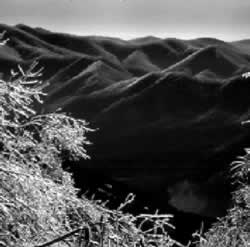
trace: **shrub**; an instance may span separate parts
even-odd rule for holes
[[[228,212],[226,216],[218,220],[206,234],[203,238],[200,234],[195,233],[194,235],[199,237],[199,240],[197,246],[202,247],[250,247],[250,187],[249,183],[250,167],[250,149],[245,149],[246,154],[235,161],[231,163],[232,169],[231,168],[232,174],[233,183],[236,184],[237,189],[232,193],[233,199],[233,206]],[[250,75],[250,73],[242,74],[243,78],[248,78]],[[241,124],[246,125],[250,123],[250,121],[246,121]]]
[[[63,170],[62,163],[64,158],[79,159],[88,158],[85,147],[88,143],[86,139],[86,132],[90,131],[85,121],[73,118],[63,113],[38,114],[32,106],[36,103],[42,103],[42,98],[46,95],[42,94],[43,84],[39,79],[42,70],[35,71],[37,63],[33,63],[27,73],[18,65],[18,71],[12,71],[9,81],[0,80],[0,246],[6,247],[51,246],[54,242],[54,246],[108,246],[148,246],[154,244],[158,246],[172,246],[175,242],[168,235],[166,229],[168,225],[169,215],[144,215],[134,216],[130,214],[123,214],[122,209],[135,198],[131,194],[117,210],[109,210],[102,204],[89,200],[84,197],[78,199],[77,194],[78,190],[74,186],[71,174]],[[152,227],[145,230],[144,224],[149,222]]]
[[[44,115],[37,115],[31,106],[34,100],[41,102],[41,96],[43,96],[41,83],[35,79],[39,75],[41,71],[33,72],[36,64],[33,64],[27,74],[19,67],[18,73],[12,73],[12,77],[10,81],[0,81],[0,142],[1,146],[0,161],[0,243],[4,246],[32,246],[39,242],[49,239],[55,235],[61,234],[78,224],[73,219],[77,216],[79,222],[84,221],[91,211],[83,209],[89,207],[86,201],[84,205],[76,196],[77,191],[74,187],[70,174],[62,170],[62,153],[68,153],[72,159],[83,158],[87,158],[84,146],[88,143],[85,138],[85,134],[88,129],[84,121],[74,119],[61,113],[55,113]],[[94,214],[98,215],[97,211],[91,210]]]
[[[205,238],[201,238],[199,245],[201,247],[249,247],[250,243],[250,187],[248,182],[248,178],[250,170],[250,149],[246,149],[246,155],[239,158],[241,159],[232,163],[233,176],[236,180],[234,181],[238,184],[238,188],[233,194],[233,200],[234,206],[229,210],[227,215],[216,223],[213,226],[205,235]]]

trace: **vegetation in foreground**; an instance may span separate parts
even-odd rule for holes
[[[204,237],[200,235],[194,234],[199,237],[199,247],[215,247],[213,246],[222,247],[250,247],[250,188],[249,184],[250,162],[250,149],[246,149],[246,154],[238,160],[232,163],[232,177],[237,187],[236,191],[233,194],[233,207],[229,210],[227,215],[216,222],[210,230],[206,233]]]

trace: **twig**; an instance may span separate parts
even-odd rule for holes
[[[59,242],[77,233],[77,232],[81,232],[87,230],[85,231],[89,231],[88,227],[83,227],[76,229],[72,231],[57,238],[53,240],[48,242],[41,245],[34,246],[37,247],[46,247],[58,242]]]

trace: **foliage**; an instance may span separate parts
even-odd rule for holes
[[[0,162],[0,227],[1,231],[0,242],[2,246],[31,246],[41,241],[46,240],[55,235],[63,233],[69,229],[76,223],[71,218],[77,216],[80,222],[84,220],[87,216],[82,203],[76,196],[77,191],[74,187],[70,174],[63,171],[62,166],[62,153],[67,152],[74,158],[87,158],[84,147],[87,143],[85,133],[88,129],[85,122],[81,120],[77,120],[60,113],[54,113],[46,115],[37,115],[35,111],[30,107],[34,100],[41,102],[42,92],[41,93],[42,85],[39,81],[35,79],[39,75],[41,71],[33,72],[36,64],[33,64],[26,74],[19,66],[19,71],[16,73],[12,71],[12,77],[10,81],[0,81],[0,141],[1,145]]]
[[[63,170],[62,163],[65,158],[77,159],[88,158],[84,147],[89,143],[86,138],[86,132],[90,131],[85,121],[70,117],[63,113],[54,113],[39,115],[33,108],[35,103],[42,103],[42,99],[45,95],[42,92],[44,85],[39,79],[42,70],[35,71],[37,63],[33,63],[27,73],[18,65],[18,71],[11,71],[11,76],[8,81],[0,80],[0,247],[48,246],[47,242],[60,238],[53,246],[148,246],[154,244],[158,246],[172,246],[175,242],[169,236],[166,230],[168,223],[169,215],[141,215],[137,216],[122,213],[122,209],[135,198],[131,194],[117,210],[108,210],[104,204],[83,198],[77,197],[77,190],[74,186],[71,174]],[[85,245],[83,245],[81,232],[76,229],[88,229],[84,237]]]
[[[250,247],[250,187],[249,183],[250,165],[250,149],[245,149],[246,155],[239,157],[237,161],[232,162],[232,177],[237,187],[236,191],[233,194],[233,206],[228,212],[226,216],[218,220],[208,232],[206,233],[204,237],[199,234],[193,234],[199,237],[199,240],[197,246],[202,247]],[[246,125],[246,122],[242,123]]]

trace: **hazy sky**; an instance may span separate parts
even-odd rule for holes
[[[103,35],[119,37],[127,39],[141,36],[152,35],[162,37],[192,38],[204,36],[216,37],[226,40],[233,40],[246,38],[250,38],[250,0],[0,0],[0,23],[13,24],[22,23],[33,26],[40,26],[54,31],[75,33],[83,35]]]

